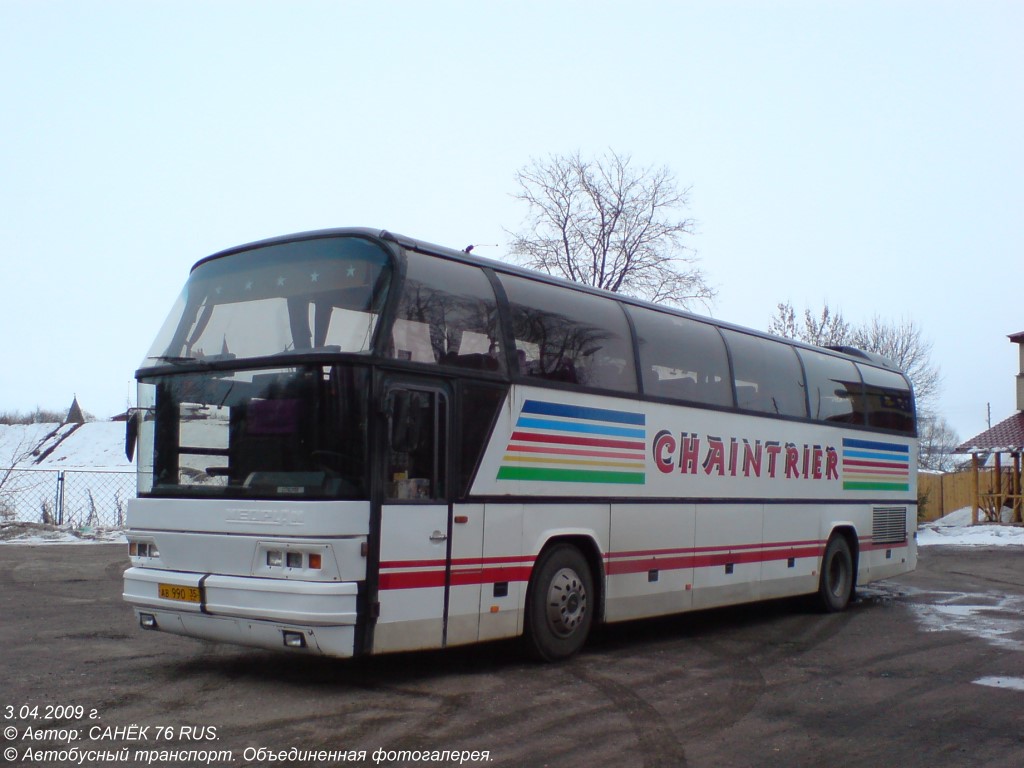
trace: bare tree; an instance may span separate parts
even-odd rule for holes
[[[913,321],[904,319],[897,324],[885,322],[876,315],[871,321],[855,329],[852,338],[852,346],[880,354],[892,360],[905,372],[912,382],[918,410],[924,419],[935,416],[934,410],[941,388],[941,375],[939,369],[931,363],[932,342],[925,338],[922,331]]]
[[[19,466],[32,457],[35,443],[29,440],[26,430],[12,427],[14,439],[8,441],[7,446],[0,454],[0,520],[14,519],[19,494],[38,486],[41,482],[41,478],[19,472]]]
[[[791,304],[787,302],[778,304],[777,314],[769,321],[768,332],[820,346],[850,346],[881,355],[891,360],[906,373],[913,384],[918,413],[922,420],[935,417],[934,411],[941,387],[941,373],[931,361],[932,343],[924,337],[922,330],[911,320],[902,320],[898,323],[887,322],[876,315],[868,322],[858,326],[851,326],[840,313],[832,310],[826,303],[817,315],[805,309],[802,324],[796,320],[796,314]]]
[[[677,213],[687,206],[689,189],[679,189],[672,173],[666,167],[638,169],[631,165],[631,158],[611,151],[597,160],[585,160],[578,152],[572,155],[553,155],[544,160],[534,160],[515,174],[518,190],[514,196],[530,207],[522,234],[512,233],[511,254],[526,266],[569,280],[654,301],[686,306],[694,301],[708,302],[716,295],[696,263],[694,252],[684,244],[684,238],[693,234],[694,221]]]
[[[960,442],[959,436],[950,424],[942,416],[934,416],[919,420],[919,436],[920,440],[919,459],[920,467],[940,472],[952,472],[960,469],[964,462],[964,458],[954,453]]]
[[[62,412],[48,409],[43,409],[37,405],[35,410],[30,412],[10,411],[0,412],[0,425],[13,425],[20,424],[22,425],[44,423],[63,423],[66,412]],[[87,420],[94,420],[90,418]]]
[[[817,317],[808,309],[804,310],[802,326],[797,322],[795,310],[790,302],[777,304],[778,314],[771,319],[768,329],[770,333],[785,337],[798,339],[807,343],[825,347],[850,344],[851,332],[849,324],[844,320],[841,314],[833,312],[826,303]]]

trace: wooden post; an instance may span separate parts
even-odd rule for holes
[[[1002,508],[1003,504],[1002,491],[1002,477],[1001,452],[995,452],[995,474],[994,497],[993,505],[995,518],[994,522],[998,523],[1002,523]]]
[[[1013,469],[1013,489],[1014,497],[1013,501],[1014,515],[1013,519],[1017,522],[1024,522],[1024,498],[1022,498],[1021,467],[1021,453],[1016,451],[1013,455],[1014,468]]]
[[[972,460],[973,497],[974,497],[972,512],[972,519],[971,524],[974,525],[978,524],[980,501],[979,461],[978,453],[972,453]]]

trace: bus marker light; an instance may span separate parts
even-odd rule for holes
[[[306,644],[305,637],[301,632],[283,631],[283,642],[286,647],[293,648],[305,648]]]
[[[129,541],[129,555],[133,557],[138,557],[159,558],[159,552],[155,543],[143,541]]]
[[[492,605],[491,607],[490,605],[490,613],[497,613],[500,611],[500,607],[496,605]]]
[[[317,553],[309,553],[308,567],[311,569],[320,569],[322,564],[322,556]]]
[[[140,625],[143,629],[152,630],[158,629],[158,625],[156,620],[155,615],[147,613],[140,613]]]

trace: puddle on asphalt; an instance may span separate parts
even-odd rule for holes
[[[1006,677],[985,677],[972,681],[976,684],[989,687],[1019,691],[1024,692],[1024,678]]]
[[[911,587],[880,584],[875,584],[859,590],[862,599],[879,605],[890,606],[897,602],[907,607],[915,616],[923,630],[929,632],[953,631],[980,638],[994,646],[1009,650],[1024,651],[1024,596],[995,593],[947,592],[920,590]]]

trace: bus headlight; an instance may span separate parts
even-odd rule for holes
[[[257,543],[253,566],[252,575],[273,578],[289,578],[319,581],[339,579],[338,567],[334,559],[331,545],[311,542],[262,541]]]

